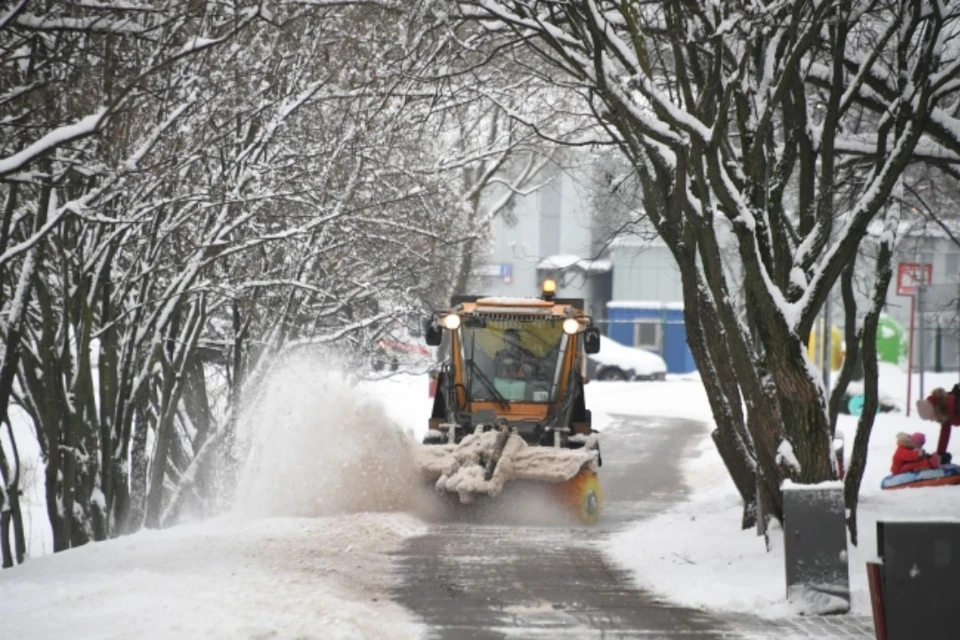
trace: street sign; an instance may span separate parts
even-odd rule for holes
[[[476,276],[490,278],[500,278],[505,283],[510,284],[512,281],[512,263],[502,263],[500,264],[487,264],[477,265],[472,272]]]
[[[932,264],[928,263],[899,263],[897,273],[897,295],[904,296],[910,296],[914,295],[916,286],[929,285],[932,280]]]

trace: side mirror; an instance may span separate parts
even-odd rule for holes
[[[426,318],[423,323],[423,330],[425,341],[428,346],[441,346],[443,335],[443,329],[435,322],[433,318]]]
[[[591,326],[586,329],[583,333],[584,349],[587,354],[595,354],[600,352],[600,333],[598,328]]]

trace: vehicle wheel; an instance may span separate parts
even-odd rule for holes
[[[371,363],[372,368],[373,370],[378,372],[382,370],[383,368],[383,362],[377,359],[374,359]]]
[[[628,380],[627,374],[617,367],[607,367],[598,372],[597,380],[602,381],[624,381]]]

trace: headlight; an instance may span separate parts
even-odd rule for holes
[[[563,321],[562,327],[564,332],[569,335],[572,335],[578,332],[580,327],[580,324],[578,320],[574,318],[569,318]]]
[[[441,319],[442,326],[447,329],[453,331],[457,330],[461,324],[461,319],[459,315],[455,314],[448,314]]]

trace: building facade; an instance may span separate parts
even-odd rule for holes
[[[578,171],[561,171],[543,189],[515,200],[511,218],[499,218],[494,223],[489,254],[476,268],[474,286],[479,293],[501,296],[538,296],[543,279],[550,278],[558,282],[558,296],[583,298],[589,314],[604,333],[624,344],[653,351],[665,358],[670,373],[686,373],[694,370],[692,358],[686,345],[682,319],[682,291],[679,272],[667,247],[649,231],[620,237],[608,246],[602,246],[592,209],[589,175]]]

